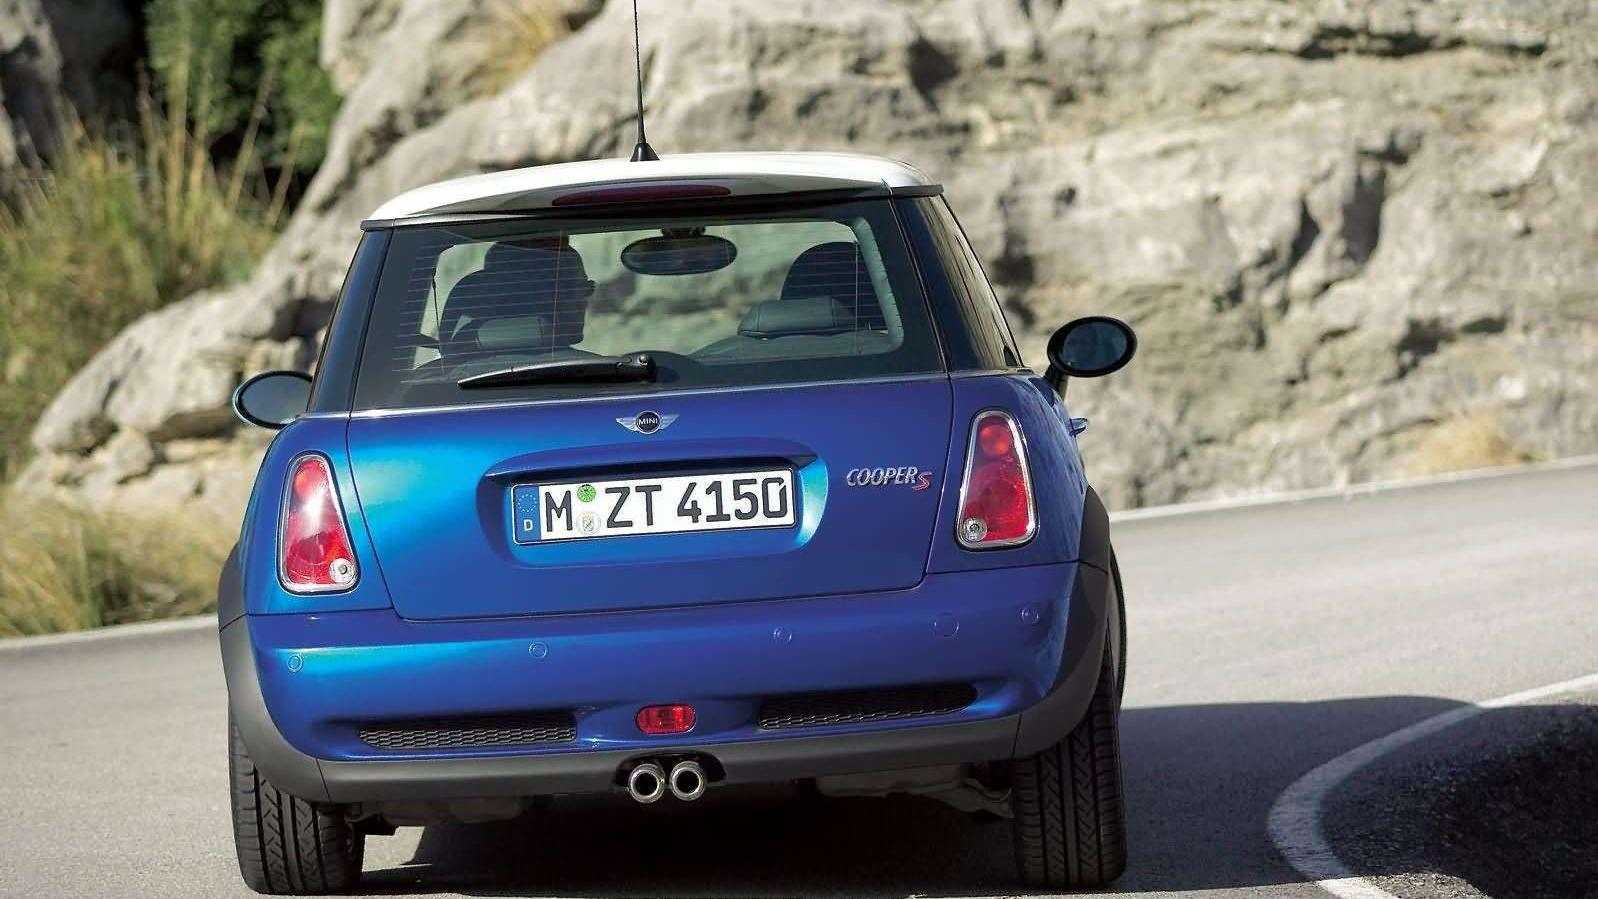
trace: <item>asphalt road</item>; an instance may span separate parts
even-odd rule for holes
[[[1131,829],[1131,867],[1119,888],[1134,895],[1319,896],[1273,849],[1265,828],[1273,799],[1298,776],[1348,749],[1454,706],[1598,671],[1598,466],[1330,499],[1122,522],[1113,529],[1130,600],[1131,666],[1123,739]],[[0,652],[0,896],[246,896],[234,867],[225,792],[224,694],[214,634],[193,631]],[[492,895],[945,896],[1012,892],[1008,832],[921,800],[805,800],[774,788],[639,809],[623,802],[557,802],[542,816],[512,825],[411,829],[369,842],[365,879],[375,892]]]

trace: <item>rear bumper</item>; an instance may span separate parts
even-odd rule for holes
[[[1112,588],[1109,576],[1092,564],[1066,564],[929,576],[916,589],[894,593],[615,614],[423,623],[402,620],[390,611],[242,617],[220,631],[231,711],[258,766],[275,785],[304,798],[337,802],[537,795],[612,790],[620,768],[643,755],[699,753],[714,757],[726,774],[721,783],[761,782],[1010,758],[1038,751],[1061,737],[1080,719],[1095,686]],[[355,736],[360,723],[442,715],[491,714],[533,708],[578,709],[577,740],[544,748],[397,754],[370,748]],[[759,697],[785,693],[963,680],[978,687],[978,700],[959,712],[910,720],[766,731],[752,720]],[[690,701],[702,710],[699,727],[681,738],[645,738],[632,728],[631,715],[644,703]]]

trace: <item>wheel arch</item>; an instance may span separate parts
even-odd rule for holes
[[[1013,756],[1027,756],[1047,748],[1068,733],[1086,712],[1096,688],[1107,637],[1114,627],[1117,637],[1110,639],[1116,663],[1120,663],[1119,632],[1121,627],[1119,578],[1115,576],[1107,510],[1095,490],[1088,486],[1084,500],[1079,556],[1066,616],[1066,635],[1059,673],[1053,690],[1044,700],[1021,714]]]

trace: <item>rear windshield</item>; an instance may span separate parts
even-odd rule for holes
[[[396,229],[387,254],[357,378],[356,409],[387,409],[518,399],[556,398],[891,376],[942,371],[941,360],[909,254],[889,200],[869,200],[751,214],[516,221]],[[647,352],[656,360],[654,379],[641,383],[553,383],[465,389],[457,381],[530,363]]]

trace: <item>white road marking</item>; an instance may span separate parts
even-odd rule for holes
[[[1395,899],[1399,898],[1357,875],[1336,854],[1326,840],[1321,824],[1324,802],[1333,789],[1378,758],[1493,709],[1529,704],[1556,696],[1598,689],[1598,674],[1592,674],[1460,707],[1434,716],[1357,747],[1308,772],[1281,793],[1268,814],[1268,831],[1274,844],[1296,870],[1340,899]]]
[[[1114,512],[1110,517],[1113,522],[1173,517],[1200,513],[1295,503],[1316,499],[1344,498],[1437,485],[1485,480],[1543,471],[1556,471],[1598,465],[1598,455],[1586,455],[1542,462],[1478,469],[1415,477],[1328,487],[1148,507]]]

